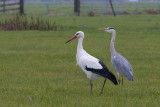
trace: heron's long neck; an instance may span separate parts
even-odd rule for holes
[[[77,53],[78,54],[83,51],[83,38],[79,38],[78,40]]]
[[[116,52],[114,47],[114,43],[116,35],[116,31],[113,31],[112,35],[111,44],[110,42],[110,47],[111,55],[114,55],[115,51]]]

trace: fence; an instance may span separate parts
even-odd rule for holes
[[[160,14],[160,1],[156,0],[158,1],[147,2],[143,2],[137,1],[132,2],[124,0],[118,0],[113,2],[113,6],[116,14]],[[103,14],[112,14],[111,5],[110,7],[109,0],[104,0],[106,1],[96,2],[81,2],[81,14],[83,14],[87,15],[88,13],[92,13],[100,15]]]
[[[26,1],[24,4],[25,14],[30,15],[41,15],[60,16],[66,16],[75,15],[74,12],[74,0],[49,0],[53,2],[40,2],[41,0],[31,0],[34,1],[35,2],[27,2],[27,0],[24,1]],[[149,2],[144,2],[136,0],[112,0],[113,2],[113,6],[116,14],[160,14],[160,0],[153,0]],[[95,15],[112,14],[112,11],[109,2],[109,0],[81,0],[80,13],[80,15],[88,15],[90,16]],[[0,10],[3,12],[4,9]],[[14,0],[9,0],[12,1],[16,1]],[[37,2],[35,1],[39,1]],[[46,1],[44,0],[43,1]],[[2,5],[1,6],[2,8]]]
[[[26,14],[37,15],[53,15],[57,16],[61,15],[65,16],[75,15],[74,12],[74,4],[73,0],[70,0],[70,2],[64,2],[63,0],[59,0],[59,2],[58,2],[55,0],[53,1],[55,2],[26,2],[25,5],[25,12]],[[113,0],[113,6],[116,14],[160,14],[160,1],[158,0],[150,2],[135,1],[133,2],[125,0]],[[109,2],[109,0],[81,0],[80,13],[80,15],[99,15],[108,14],[112,14],[112,11]]]
[[[22,0],[1,0],[0,3],[0,9],[1,7],[0,12],[6,13],[4,12],[8,11],[12,11],[19,10],[19,13],[22,14],[24,13],[24,1]]]

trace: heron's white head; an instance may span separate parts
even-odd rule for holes
[[[67,43],[76,38],[80,39],[78,38],[84,38],[84,33],[82,31],[78,31],[74,36],[67,41],[65,42]]]
[[[115,29],[113,27],[110,27],[106,28],[99,29],[97,30],[101,30],[111,33],[115,32]]]

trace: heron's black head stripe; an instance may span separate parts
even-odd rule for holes
[[[113,27],[109,27],[109,29],[115,29]]]

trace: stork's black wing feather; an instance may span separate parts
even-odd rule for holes
[[[116,77],[114,75],[107,67],[102,61],[99,61],[99,63],[102,67],[102,69],[88,68],[86,65],[85,68],[87,71],[91,71],[91,72],[99,75],[109,79],[110,80],[116,85],[118,84],[117,81]]]

